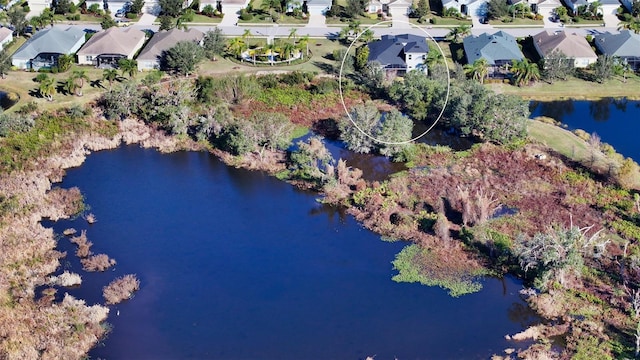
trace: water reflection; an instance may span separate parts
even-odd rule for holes
[[[531,101],[530,106],[530,111],[532,114],[537,113],[544,114],[541,116],[545,116],[561,121],[566,117],[570,116],[575,111],[574,102],[573,100],[565,100],[563,101],[551,101],[547,102]]]

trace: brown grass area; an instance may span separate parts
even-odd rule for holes
[[[130,274],[119,278],[111,282],[110,284],[103,288],[103,295],[108,305],[109,304],[116,304],[121,302],[132,297],[133,293],[139,289],[140,285],[139,281],[135,275]]]
[[[81,259],[81,263],[85,271],[94,272],[100,271],[101,272],[115,265],[116,261],[105,254],[99,254],[95,255]]]

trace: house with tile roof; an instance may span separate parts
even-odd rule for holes
[[[429,51],[429,47],[425,37],[411,34],[403,34],[401,35],[383,35],[381,39],[368,43],[369,51],[368,62],[377,62],[381,64],[382,68],[388,71],[408,72],[415,69],[422,70],[427,70],[424,61]]]
[[[12,56],[12,65],[19,69],[30,69],[37,70],[42,68],[47,69],[57,66],[58,57],[64,54],[69,55],[74,54],[86,42],[85,31],[77,27],[69,26],[71,27],[54,26],[39,31],[20,47]]]
[[[485,59],[492,69],[490,70],[495,70],[508,64],[512,64],[514,60],[522,60],[524,56],[515,38],[511,35],[502,31],[499,31],[493,34],[484,33],[478,36],[468,36],[463,39],[463,47],[469,64],[473,63],[477,60],[482,58]]]
[[[574,61],[574,67],[579,68],[584,68],[597,61],[597,56],[587,41],[584,37],[575,33],[569,33],[565,31],[544,31],[533,36],[533,40],[534,46],[541,58],[546,58],[555,51],[559,52],[563,54]]]
[[[103,68],[116,67],[119,60],[124,58],[133,59],[136,54],[142,47],[146,40],[146,36],[143,31],[132,27],[123,28],[113,27],[97,33],[91,37],[83,47],[77,53],[79,65],[92,65]]]
[[[157,32],[142,50],[136,59],[138,63],[138,70],[140,71],[156,69],[160,69],[163,53],[174,46],[180,41],[192,41],[201,44],[205,34],[198,30],[192,28],[185,31],[174,28],[170,30]]]
[[[613,34],[608,32],[594,36],[596,48],[602,53],[613,56],[630,65],[633,70],[640,70],[640,35],[628,30],[622,30],[619,34]]]

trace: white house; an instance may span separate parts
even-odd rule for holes
[[[0,31],[0,50],[4,49],[5,45],[13,41],[13,34],[12,30],[9,29],[1,26]]]
[[[462,15],[477,16],[483,17],[486,16],[488,9],[488,0],[442,0],[443,8],[453,8],[459,11]]]

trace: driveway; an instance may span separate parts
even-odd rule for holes
[[[562,28],[561,24],[562,24],[560,21],[554,22],[550,19],[554,18],[554,9],[549,7],[544,7],[538,9],[539,14],[543,16],[544,28]]]
[[[156,19],[156,16],[148,13],[144,13],[140,18],[136,24],[136,25],[143,26],[148,26],[153,25]]]
[[[320,14],[310,14],[308,24],[305,26],[315,28],[325,27],[326,23],[326,19],[324,15]]]

